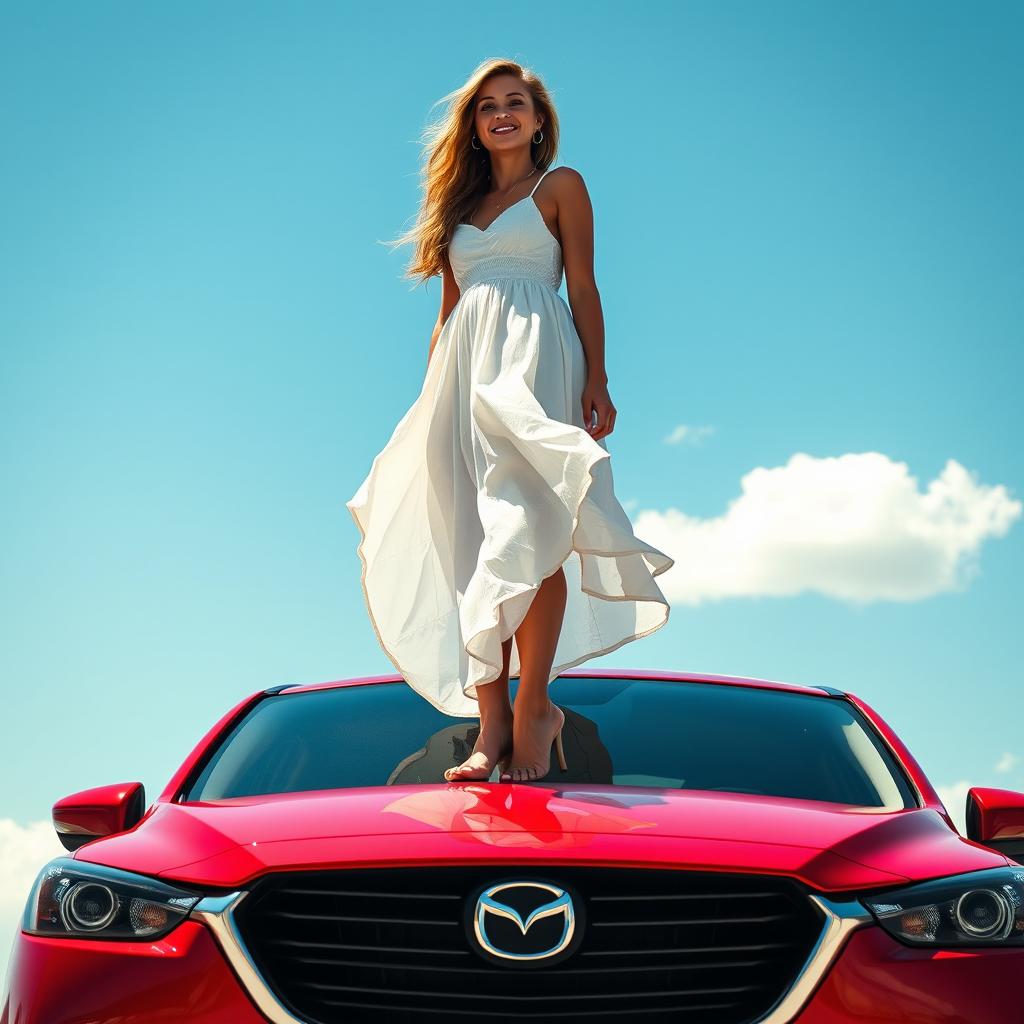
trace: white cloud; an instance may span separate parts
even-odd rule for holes
[[[675,508],[641,511],[634,522],[637,535],[675,558],[676,564],[658,580],[668,599],[688,604],[739,596],[787,596],[810,590],[856,603],[883,600],[912,601],[963,588],[977,573],[977,556],[983,540],[1003,536],[1022,512],[1022,502],[1011,498],[1003,485],[985,485],[953,458],[922,493],[907,466],[875,451],[820,458],[796,452],[784,466],[754,468],[740,480],[741,494],[730,502],[723,516],[705,519],[692,517]]]
[[[711,434],[715,429],[711,426],[692,426],[684,424],[679,424],[670,433],[663,438],[665,444],[677,444],[685,440],[687,443],[696,444]]]
[[[41,820],[22,826],[10,818],[0,818],[0,909],[0,974],[5,978],[14,936],[20,925],[20,921],[30,889],[40,868],[54,857],[69,853],[59,841],[51,820]]]
[[[1005,773],[1010,771],[1015,767],[1019,760],[1017,756],[1010,752],[1004,752],[995,766],[995,771],[999,773]]]

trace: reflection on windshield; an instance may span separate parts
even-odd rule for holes
[[[446,727],[430,735],[422,747],[401,760],[386,780],[387,785],[432,782],[442,779],[446,769],[465,760],[473,750],[479,731],[479,722],[475,720],[464,720],[458,725]],[[568,771],[562,773],[553,755],[548,781],[567,782],[614,783],[611,755],[601,740],[596,723],[568,706],[562,706],[565,716],[563,739]],[[496,766],[490,780],[497,781],[499,772]]]
[[[569,771],[562,774],[554,757],[548,780],[535,785],[574,783],[761,794],[888,809],[916,806],[909,784],[890,751],[850,703],[832,697],[726,684],[571,676],[552,681],[551,697],[565,712],[564,744]],[[443,770],[464,760],[472,749],[479,729],[477,719],[446,717],[402,682],[357,685],[272,695],[257,704],[216,749],[185,798],[194,801],[337,788],[416,784],[464,787],[470,783],[445,783]]]

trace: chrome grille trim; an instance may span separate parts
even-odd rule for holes
[[[871,914],[856,900],[836,901],[811,893],[807,896],[824,914],[824,924],[811,950],[790,987],[769,1011],[750,1024],[788,1024],[795,1019],[834,962],[853,931],[872,922]],[[306,1020],[294,1016],[280,1001],[267,983],[246,947],[234,917],[235,912],[250,890],[239,890],[226,895],[205,897],[191,911],[190,917],[199,920],[210,930],[247,993],[259,1010],[274,1024],[310,1024]]]

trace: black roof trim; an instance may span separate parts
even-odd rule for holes
[[[843,691],[833,687],[815,684],[819,690],[820,689],[829,695],[835,697],[845,697],[848,695]]]
[[[279,684],[266,688],[263,692],[267,695],[272,695],[277,694],[287,689],[300,684],[285,684]]]

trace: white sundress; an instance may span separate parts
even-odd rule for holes
[[[547,170],[526,197],[506,208],[485,230],[463,222],[453,230],[448,255],[461,295],[439,334],[419,393],[347,505],[360,531],[361,583],[369,615],[383,650],[409,685],[443,713],[460,717],[478,717],[477,688],[497,678],[503,664],[501,644],[518,629],[541,582],[563,565],[568,589],[563,622],[548,682],[563,670],[654,632],[668,621],[669,604],[654,578],[674,565],[670,556],[637,538],[614,492],[610,458],[604,439],[595,440],[585,429],[581,400],[586,377],[586,355],[567,304],[558,293],[563,271],[562,252],[533,197]],[[518,645],[513,641],[509,675],[519,676]]]

